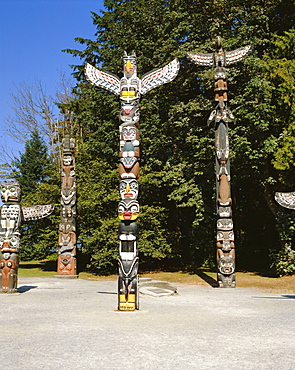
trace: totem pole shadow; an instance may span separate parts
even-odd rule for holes
[[[196,270],[195,273],[197,275],[203,280],[214,288],[218,288],[219,286],[218,281],[214,279],[208,275],[202,270]]]
[[[34,289],[38,287],[36,286],[29,286],[23,285],[25,286],[21,286],[17,288],[17,292],[20,293],[24,293],[32,289]]]
[[[101,294],[116,295],[117,295],[117,292],[111,292],[103,291],[99,291],[96,293]]]

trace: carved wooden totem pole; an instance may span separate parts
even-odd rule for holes
[[[86,65],[86,75],[88,79],[92,84],[105,88],[120,97],[121,106],[119,131],[120,135],[119,164],[120,192],[121,200],[118,206],[118,215],[120,220],[119,229],[119,258],[118,262],[119,266],[118,289],[118,310],[131,310],[139,309],[138,295],[139,295],[137,270],[139,262],[137,247],[138,229],[137,219],[139,214],[138,192],[139,190],[138,181],[140,169],[139,130],[139,104],[140,96],[158,86],[171,81],[176,77],[179,69],[179,61],[175,59],[164,67],[152,71],[144,75],[141,79],[137,77],[137,64],[135,51],[130,56],[125,52],[123,58],[124,69],[123,70],[124,76],[120,79],[116,76],[107,72],[100,71],[89,64]]]
[[[13,293],[17,292],[17,285],[19,262],[19,257],[18,253],[20,245],[20,227],[21,221],[27,221],[39,219],[47,216],[51,214],[54,208],[54,205],[39,205],[28,207],[23,207],[20,205],[21,195],[21,188],[19,183],[14,181],[8,181],[0,184],[1,197],[3,204],[1,207],[0,226],[0,270],[1,292],[4,293]]]
[[[215,83],[214,87],[216,107],[211,113],[208,120],[208,124],[214,121],[215,127],[216,170],[216,186],[217,218],[217,277],[220,287],[235,287],[235,250],[233,224],[231,204],[230,175],[229,143],[228,132],[228,122],[235,119],[227,106],[227,92],[228,90],[226,78],[226,70],[225,66],[235,63],[243,59],[251,51],[251,46],[244,47],[228,52],[223,51],[220,37],[217,37],[216,52],[208,54],[200,53],[187,53],[188,58],[192,60],[195,64],[209,67],[215,67],[214,73]]]
[[[59,257],[58,256],[57,277],[77,278],[76,247],[76,189],[75,166],[75,159],[74,155],[75,145],[75,139],[68,136],[66,136],[62,141],[62,146],[63,150],[62,155],[62,179],[61,202],[61,220],[59,237],[58,242],[58,251]]]

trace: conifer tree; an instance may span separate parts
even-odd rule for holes
[[[21,202],[22,206],[31,206],[39,204],[57,204],[59,200],[60,188],[60,181],[59,174],[54,164],[52,164],[48,154],[46,145],[36,128],[32,133],[30,138],[25,144],[25,151],[13,162],[14,170],[13,177],[21,184],[22,192],[22,198]],[[20,256],[22,260],[44,259],[49,255],[50,251],[55,249],[57,245],[59,216],[58,213],[60,207],[56,207],[55,211],[51,216],[39,220],[26,222],[22,224],[21,228],[22,234],[21,241]]]
[[[232,179],[237,237],[238,265],[244,268],[260,268],[268,266],[268,249],[279,246],[279,236],[276,230],[271,199],[280,186],[280,174],[273,165],[274,151],[284,127],[274,99],[281,92],[272,82],[263,61],[271,45],[271,39],[274,34],[282,35],[294,25],[294,2],[290,0],[271,0],[266,3],[256,0],[245,2],[240,0],[208,1],[177,0],[173,1],[155,0],[105,0],[106,11],[100,15],[92,13],[95,35],[93,40],[76,38],[85,50],[66,50],[74,56],[80,57],[82,64],[74,68],[78,83],[75,90],[78,96],[68,109],[74,111],[83,129],[83,151],[78,159],[82,177],[77,181],[82,195],[78,204],[84,250],[91,253],[93,267],[100,269],[116,265],[115,259],[117,251],[116,208],[118,197],[116,174],[116,158],[118,151],[118,115],[119,104],[114,96],[87,83],[83,72],[85,61],[121,76],[123,51],[137,50],[139,76],[177,57],[181,59],[181,69],[177,78],[171,83],[164,85],[141,98],[141,176],[140,180],[141,228],[140,244],[141,260],[148,262],[150,266],[170,261],[172,265],[204,265],[214,261],[214,129],[206,126],[207,117],[213,106],[212,69],[197,68],[185,58],[185,53],[191,51],[214,52],[216,35],[222,36],[224,50],[230,50],[249,44],[255,46],[252,56],[228,69],[228,75],[230,107],[237,119],[238,125],[230,128]]]
[[[13,177],[20,182],[22,187],[22,198],[24,199],[30,194],[34,193],[39,183],[41,183],[48,175],[48,168],[50,164],[50,159],[48,155],[46,144],[39,134],[38,130],[34,129],[29,140],[25,144],[25,149],[24,153],[20,154],[20,157],[15,160],[13,164],[15,169]]]

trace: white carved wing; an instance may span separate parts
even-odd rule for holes
[[[283,207],[290,209],[295,209],[295,192],[281,193],[283,192],[276,192],[275,195],[275,200]]]
[[[23,218],[25,222],[26,221],[27,221],[39,219],[49,216],[53,211],[54,209],[54,205],[48,204],[50,205],[38,205],[27,207],[22,207]]]
[[[193,62],[198,65],[208,66],[214,66],[214,54],[212,53],[205,53],[191,52],[193,53],[188,53],[186,54],[189,59]]]
[[[235,63],[242,60],[243,59],[249,54],[252,48],[249,44],[248,46],[242,47],[233,51],[225,52],[225,64],[227,65]]]
[[[112,92],[117,95],[120,95],[120,79],[115,75],[109,72],[100,71],[100,70],[87,63],[85,67],[85,74],[87,78],[91,83],[95,85],[103,88]]]
[[[163,84],[170,82],[177,76],[180,66],[178,59],[176,58],[171,62],[164,67],[163,68],[155,69],[149,72],[142,76],[141,83],[140,94],[143,94],[142,95],[146,93],[152,89]]]

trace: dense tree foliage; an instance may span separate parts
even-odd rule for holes
[[[295,215],[274,202],[274,191],[295,190],[294,111],[294,78],[295,74],[294,55],[295,33],[294,28],[295,6],[293,0],[251,0],[246,2],[238,0],[148,0],[105,0],[105,10],[100,14],[92,13],[95,34],[93,40],[76,38],[84,50],[66,50],[80,59],[82,64],[73,67],[77,82],[73,98],[59,105],[62,113],[74,112],[75,118],[71,132],[77,135],[77,175],[79,239],[82,243],[84,252],[90,256],[90,266],[100,272],[115,272],[118,253],[118,229],[117,206],[119,200],[117,158],[119,149],[118,118],[120,104],[114,95],[87,82],[84,73],[84,63],[88,62],[122,77],[122,52],[136,50],[139,77],[154,68],[162,67],[177,56],[182,66],[174,82],[156,88],[141,98],[140,140],[141,149],[140,206],[140,233],[139,244],[141,268],[211,266],[215,259],[215,213],[214,128],[206,125],[207,118],[213,107],[213,71],[193,64],[184,56],[187,51],[214,52],[216,35],[222,36],[224,50],[230,50],[250,44],[254,47],[252,54],[244,60],[228,67],[229,105],[237,120],[237,125],[230,125],[231,175],[238,269],[263,269],[271,265],[270,255],[280,274],[294,271],[294,253],[290,248],[295,222]],[[56,203],[54,216],[24,225],[21,252],[23,259],[42,258],[57,246],[59,216],[60,174],[56,164],[51,165],[44,143],[35,129],[23,152],[15,164],[15,178],[21,182],[23,189],[23,205]]]
[[[25,198],[29,194],[34,192],[39,184],[48,177],[48,167],[50,164],[50,159],[47,152],[47,148],[46,144],[42,138],[41,138],[37,129],[32,132],[30,139],[26,141],[25,145],[25,149],[24,153],[21,153],[19,158],[15,159],[13,164],[14,168],[14,172],[13,177],[17,180],[22,184],[22,197]]]
[[[52,164],[47,151],[47,147],[44,141],[39,134],[37,129],[31,133],[31,138],[26,142],[24,153],[21,153],[19,158],[14,161],[14,170],[13,177],[20,182],[22,189],[22,197],[21,206],[31,206],[39,204],[53,204],[59,202],[60,186],[60,177],[58,172],[56,166]],[[21,230],[22,234],[20,255],[23,260],[41,259],[45,258],[49,255],[50,251],[55,249],[57,245],[59,216],[58,213],[60,207],[56,207],[54,213],[46,218],[22,223]]]
[[[247,59],[228,68],[229,104],[237,120],[237,125],[230,128],[232,183],[235,228],[237,240],[238,268],[263,268],[269,266],[269,250],[279,250],[280,243],[291,230],[290,215],[273,201],[274,192],[290,189],[294,190],[294,151],[293,147],[294,113],[294,0],[210,1],[176,0],[172,1],[156,0],[105,0],[106,10],[100,15],[91,13],[96,32],[93,40],[76,38],[85,50],[66,50],[74,56],[80,57],[82,64],[74,67],[78,83],[75,89],[78,97],[66,108],[73,111],[84,131],[78,161],[78,178],[80,235],[85,251],[91,253],[91,265],[101,271],[114,266],[118,248],[117,233],[117,203],[119,199],[116,157],[118,153],[118,118],[119,104],[115,96],[86,82],[83,71],[85,61],[121,76],[123,51],[137,50],[139,77],[154,68],[163,66],[176,57],[180,58],[181,68],[179,75],[173,82],[160,87],[142,97],[140,111],[141,154],[140,203],[141,207],[139,248],[141,253],[141,262],[150,266],[182,266],[211,264],[214,260],[214,190],[214,129],[206,127],[206,119],[213,106],[213,70],[195,66],[186,59],[185,53],[190,51],[211,52],[215,50],[214,42],[217,35],[222,35],[224,50],[230,50],[249,44],[253,45],[253,53]]]

